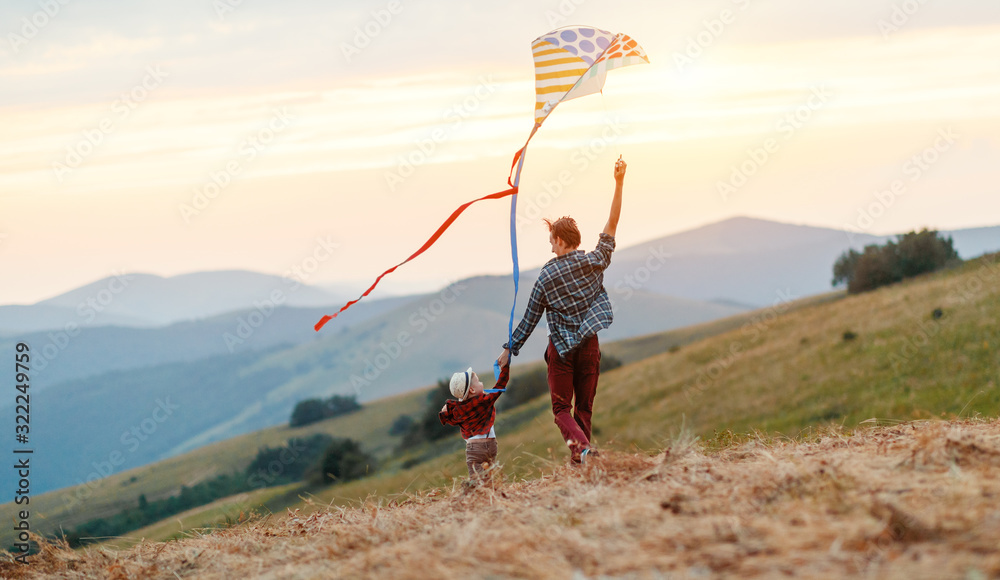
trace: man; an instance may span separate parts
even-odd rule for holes
[[[550,338],[545,354],[554,419],[571,452],[571,462],[582,463],[591,452],[591,415],[599,374],[600,353],[597,332],[610,326],[613,319],[610,301],[603,284],[603,272],[609,265],[615,246],[615,235],[620,216],[623,184],[627,164],[620,159],[615,163],[614,176],[616,185],[609,218],[593,252],[586,253],[578,249],[581,241],[580,233],[573,218],[564,217],[552,222],[545,220],[549,227],[551,250],[556,256],[544,265],[533,288],[522,320],[513,334],[511,345],[506,343],[498,360],[501,366],[506,365],[512,353],[515,357],[545,312]]]

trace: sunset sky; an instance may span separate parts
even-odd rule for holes
[[[629,164],[618,244],[625,246],[739,215],[886,234],[926,226],[948,229],[1000,224],[1000,4],[994,0],[841,0],[515,1],[500,3],[347,1],[181,0],[165,2],[14,0],[0,4],[0,272],[0,304],[32,303],[122,270],[165,275],[228,268],[282,274],[312,254],[321,236],[340,246],[306,281],[355,289],[412,253],[460,203],[505,188],[510,159],[531,131],[535,96],[530,41],[555,27],[580,23],[629,34],[644,47],[652,63],[611,72],[603,93],[560,104],[531,143],[521,184],[519,236],[522,266],[538,266],[550,257],[542,217],[575,216],[590,246],[605,223],[613,189],[612,165],[620,154]],[[432,289],[466,276],[509,272],[508,201],[475,205],[429,252],[388,278],[377,295]],[[905,188],[877,216],[861,217],[896,180]],[[744,184],[733,176],[734,167],[754,168]],[[719,183],[741,184],[720,192]]]

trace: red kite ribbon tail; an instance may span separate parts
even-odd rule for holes
[[[467,208],[477,202],[492,199],[500,199],[517,193],[517,187],[511,187],[510,189],[490,194],[466,203],[457,208],[451,215],[418,250],[405,260],[382,273],[366,291],[357,299],[350,301],[334,314],[325,316],[313,327],[317,332],[328,322],[357,302],[369,295],[383,278],[394,271],[399,267],[417,257],[433,245],[438,239]]]

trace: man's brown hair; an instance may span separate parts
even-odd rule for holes
[[[552,234],[563,241],[568,248],[575,249],[581,244],[581,234],[574,219],[568,216],[564,216],[554,221],[547,219],[543,219]]]

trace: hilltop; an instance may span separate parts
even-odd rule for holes
[[[76,552],[49,546],[30,567],[2,564],[4,573],[11,578],[57,575],[65,577],[162,578],[193,577],[352,578],[356,577],[437,578],[502,577],[547,578],[620,576],[694,578],[714,575],[779,577],[978,578],[1000,575],[1000,555],[996,551],[1000,520],[995,501],[1000,485],[993,475],[1000,464],[1000,421],[950,421],[930,421],[860,429],[851,436],[834,427],[799,441],[758,436],[711,451],[683,435],[657,455],[607,453],[582,468],[556,466],[545,477],[472,487],[461,485],[380,499],[372,498],[352,507],[321,507],[308,516],[295,512],[248,522],[229,529],[166,544],[148,543],[117,553],[98,548]]]

